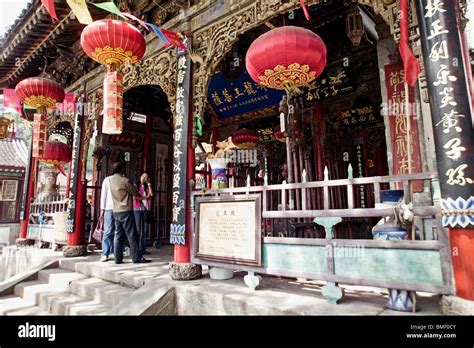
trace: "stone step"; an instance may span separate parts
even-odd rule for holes
[[[28,301],[18,296],[14,295],[7,295],[9,296],[5,296],[0,299],[0,315],[8,315],[9,312],[27,308],[29,308],[36,305],[33,301]]]
[[[97,278],[92,277],[90,278],[73,280],[70,285],[70,291],[77,295],[94,300],[107,306],[113,307],[120,303],[129,297],[134,293],[135,289],[113,283]]]
[[[63,293],[65,294],[55,296],[51,298],[50,303],[50,312],[56,315],[105,315],[110,309],[110,307],[104,305],[99,302],[70,293]]]
[[[76,271],[83,274],[110,282],[119,284],[123,282],[121,280],[124,275],[141,271],[147,270],[150,264],[132,264],[129,260],[125,260],[123,264],[116,265],[112,262],[101,262],[79,263],[76,264]]]
[[[28,301],[31,301],[36,304],[39,304],[39,298],[40,294],[44,293],[48,293],[61,292],[68,290],[70,284],[52,283],[54,284],[45,283],[39,280],[32,280],[34,281],[29,281],[18,284],[14,287],[14,294]]]
[[[35,315],[40,316],[50,315],[52,314],[47,311],[46,311],[38,306],[29,306],[31,307],[27,307],[7,312],[5,315],[12,316],[31,316]]]
[[[52,309],[54,300],[58,298],[66,298],[72,296],[72,293],[69,291],[64,291],[60,292],[50,292],[40,293],[38,297],[39,297],[38,302],[38,306],[51,313],[52,313]]]
[[[88,276],[82,274],[71,271],[58,268],[53,268],[49,269],[41,270],[38,274],[38,280],[39,280],[45,283],[54,284],[65,285],[69,285],[72,280],[83,279]]]
[[[76,270],[76,265],[78,264],[87,263],[93,261],[93,259],[89,256],[86,256],[82,257],[66,258],[59,260],[59,268],[65,270],[72,271],[70,272],[75,272]]]

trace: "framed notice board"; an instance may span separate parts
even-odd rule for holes
[[[202,260],[216,261],[226,263],[257,266],[261,266],[261,197],[257,194],[251,195],[234,195],[214,197],[200,197],[196,198],[195,245],[194,249],[196,257]]]

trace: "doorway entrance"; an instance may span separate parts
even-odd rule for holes
[[[148,173],[153,187],[152,205],[154,221],[149,225],[147,235],[147,245],[157,242],[164,244],[169,243],[169,228],[171,220],[171,210],[169,209],[171,197],[172,163],[172,115],[166,95],[159,86],[149,85],[143,85],[131,89],[124,93],[123,100],[123,134],[115,135],[101,134],[102,127],[99,120],[98,131],[93,154],[94,160],[92,185],[88,186],[93,206],[94,215],[97,219],[100,214],[100,193],[102,182],[106,176],[112,175],[112,166],[114,162],[121,161],[126,162],[126,175],[134,184],[139,185],[140,176],[144,173]]]

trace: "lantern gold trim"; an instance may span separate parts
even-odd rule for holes
[[[268,87],[281,90],[292,90],[302,86],[307,86],[316,79],[317,75],[316,71],[310,69],[309,65],[301,65],[298,63],[294,63],[287,66],[282,65],[278,65],[271,69],[266,69],[264,75],[258,77],[261,84]]]
[[[121,66],[128,62],[131,64],[135,64],[139,60],[137,56],[134,56],[131,51],[124,51],[121,47],[113,48],[109,46],[105,46],[104,48],[97,47],[92,53],[92,57],[98,62],[105,65],[110,65]]]
[[[46,97],[41,95],[42,96],[33,96],[27,97],[24,99],[24,103],[28,105],[37,109],[41,109],[42,112],[44,108],[52,108],[56,106],[57,101],[54,99],[50,97]]]

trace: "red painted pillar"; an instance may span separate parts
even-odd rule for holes
[[[143,155],[142,168],[142,172],[147,172],[147,168],[150,161],[151,148],[152,144],[152,127],[153,119],[152,117],[149,113],[146,118],[145,130],[144,134]]]
[[[190,252],[191,254],[190,245],[191,237],[190,232],[191,228],[190,228],[192,220],[191,219],[191,213],[189,207],[191,200],[191,189],[189,183],[191,179],[194,180],[195,162],[195,150],[192,146],[192,136],[193,126],[192,128],[193,121],[192,110],[189,114],[189,124],[187,142],[188,150],[187,154],[186,187],[186,238],[185,236],[186,243],[185,245],[175,244],[174,251],[174,262],[179,263],[191,263]]]
[[[37,162],[35,157],[31,156],[30,165],[29,177],[24,179],[28,181],[28,193],[26,198],[24,214],[24,217],[20,225],[20,238],[24,239],[27,237],[28,223],[29,225],[30,205],[31,201],[34,197],[35,193],[35,186],[36,182],[35,182],[37,167]]]
[[[449,230],[451,246],[451,250],[457,296],[469,300],[474,301],[474,228],[464,229],[458,229],[450,228]]]

